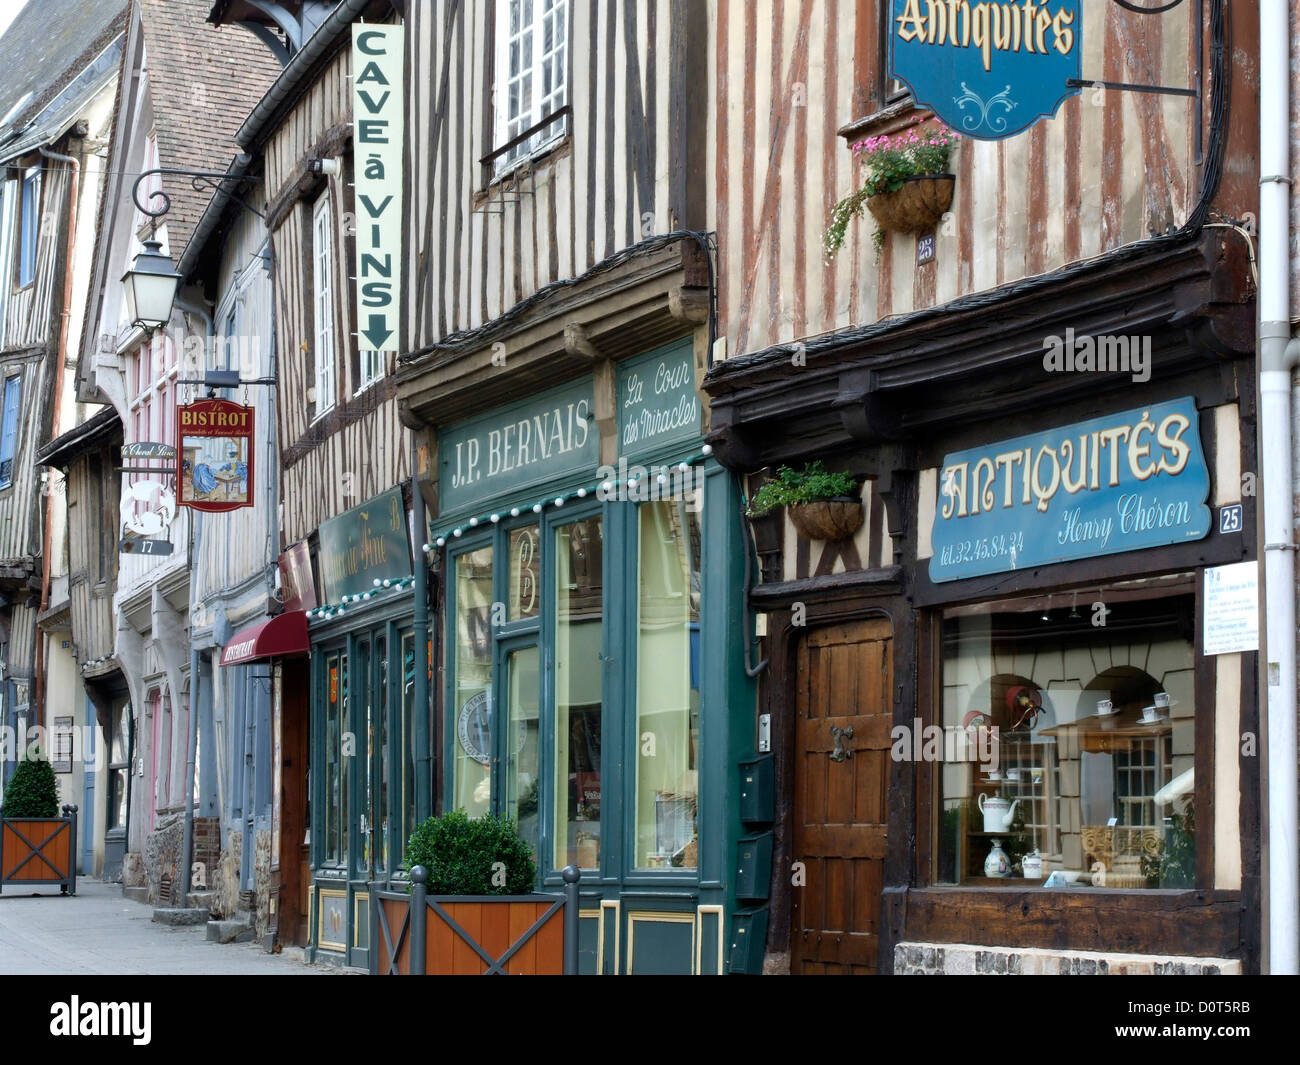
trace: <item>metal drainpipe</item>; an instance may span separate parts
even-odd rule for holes
[[[411,459],[413,514],[416,537],[414,567],[413,637],[414,641],[413,741],[415,748],[415,791],[417,820],[432,816],[432,772],[429,727],[429,700],[428,669],[429,665],[428,562],[423,546],[428,533],[425,504],[418,481],[416,439],[411,433]]]
[[[190,647],[189,735],[186,769],[185,806],[180,877],[182,883],[181,906],[186,908],[191,888],[191,873],[193,858],[193,800],[201,706],[200,687],[199,653],[193,638],[193,620],[194,594],[197,588],[198,563],[202,537],[201,514],[191,510]],[[200,305],[192,304],[178,298],[175,304],[182,311],[196,314],[204,320],[206,328],[205,357],[215,336],[215,324],[212,315]]]
[[[1297,917],[1300,907],[1297,836],[1296,615],[1294,508],[1292,457],[1292,372],[1300,355],[1300,345],[1290,336],[1290,80],[1288,5],[1281,0],[1268,0],[1260,8],[1260,135],[1259,426],[1263,515],[1260,524],[1264,570],[1264,638],[1260,681],[1267,694],[1265,731],[1267,754],[1261,799],[1267,825],[1265,897],[1267,972],[1295,975],[1300,969]]]

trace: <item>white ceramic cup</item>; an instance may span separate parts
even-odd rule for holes
[[[1149,706],[1142,709],[1142,721],[1150,723],[1156,721],[1158,717],[1158,711],[1156,706]]]
[[[1170,705],[1170,695],[1166,692],[1157,692],[1154,697],[1154,704],[1157,710],[1160,711],[1168,709]]]
[[[1100,715],[1108,715],[1112,712],[1113,704],[1111,700],[1107,699],[1097,701],[1097,713]]]

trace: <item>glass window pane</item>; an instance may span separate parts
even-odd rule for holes
[[[325,800],[325,861],[337,862],[339,858],[339,818],[341,797],[340,786],[340,707],[342,680],[339,655],[327,655],[325,671]]]
[[[489,813],[491,799],[489,770],[490,758],[491,679],[493,648],[491,629],[491,614],[493,602],[493,548],[487,546],[458,556],[455,562],[455,631],[451,727],[453,736],[453,808],[465,809],[472,818]]]
[[[354,741],[344,743],[344,738],[351,730],[349,686],[348,681],[349,665],[347,653],[340,654],[340,678],[338,695],[340,728],[340,743],[338,759],[339,802],[336,813],[339,826],[339,845],[338,860],[342,865],[349,862],[349,841],[350,823],[349,790],[350,779],[349,764],[356,759],[347,757],[353,750]]]
[[[375,808],[373,804],[372,768],[375,756],[375,709],[368,683],[370,675],[370,645],[363,642],[357,645],[355,662],[362,703],[360,710],[362,732],[359,738],[364,747],[355,752],[360,756],[344,760],[345,776],[352,765],[358,768],[360,778],[357,782],[359,805],[358,825],[360,833],[358,841],[359,851],[359,869],[367,870],[371,863],[371,845],[374,838]]]
[[[556,600],[555,651],[556,789],[554,867],[575,864],[584,869],[599,869],[601,816],[602,654],[603,591],[602,570],[603,548],[601,519],[597,517],[560,527],[555,532]]]
[[[536,856],[538,847],[539,801],[539,706],[540,684],[538,647],[534,645],[511,652],[506,658],[506,671],[508,696],[507,711],[509,746],[505,754],[508,760],[505,782],[505,814],[517,822],[522,838],[527,841]]]
[[[635,864],[638,868],[697,868],[697,829],[698,669],[700,586],[700,531],[698,513],[692,513],[681,500],[644,504],[639,509],[637,669],[637,756]]]
[[[1086,612],[1039,597],[951,609],[944,618],[941,795],[937,879],[945,883],[967,883],[1007,877],[1041,882],[1055,874],[1060,882],[1125,889],[1194,887],[1194,812],[1192,808],[1194,753],[1194,596],[1178,581],[1115,595],[1107,626],[1094,628]]]
[[[540,588],[539,583],[540,567],[539,532],[537,524],[520,528],[509,532],[509,595],[507,607],[507,618],[510,622],[537,617],[540,604]]]
[[[415,752],[413,736],[413,717],[415,678],[414,635],[408,632],[402,635],[402,666],[403,688],[401,749],[403,753],[402,788],[404,818],[401,833],[404,858],[406,842],[416,826],[415,793]]]
[[[387,870],[387,840],[390,827],[389,808],[389,759],[391,755],[389,740],[387,695],[388,681],[387,643],[385,637],[376,637],[374,647],[375,671],[374,697],[373,701],[376,737],[375,747],[377,760],[375,768],[376,783],[375,808],[376,833],[375,837],[376,867]]]

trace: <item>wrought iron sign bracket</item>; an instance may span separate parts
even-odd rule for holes
[[[137,208],[154,222],[169,212],[171,205],[171,198],[161,187],[148,192],[142,201],[141,194],[142,186],[149,177],[167,175],[189,177],[192,189],[199,192],[226,190],[227,197],[264,221],[266,215],[229,190],[247,179],[247,174],[233,174],[226,172],[210,172],[164,167],[147,170],[138,175],[133,187],[133,200]],[[158,199],[162,204],[156,210],[149,205]]]
[[[1068,78],[1067,85],[1071,88],[1085,89],[1101,87],[1110,90],[1189,97],[1196,100],[1196,114],[1194,138],[1195,165],[1200,166],[1204,163],[1203,140],[1203,86],[1204,13],[1203,2],[1188,6],[1192,16],[1195,50],[1194,87],[1189,88],[1108,81],[1102,79]],[[1132,0],[1111,0],[1118,6],[1135,14],[1158,15],[1171,11],[1183,4],[1185,0],[1167,0],[1154,6],[1144,6]],[[1221,48],[1223,42],[1215,42],[1215,46]]]

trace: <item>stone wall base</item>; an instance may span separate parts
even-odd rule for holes
[[[1242,975],[1241,961],[1232,959],[1115,953],[1011,947],[997,947],[947,943],[901,942],[894,949],[894,973],[898,975]]]

